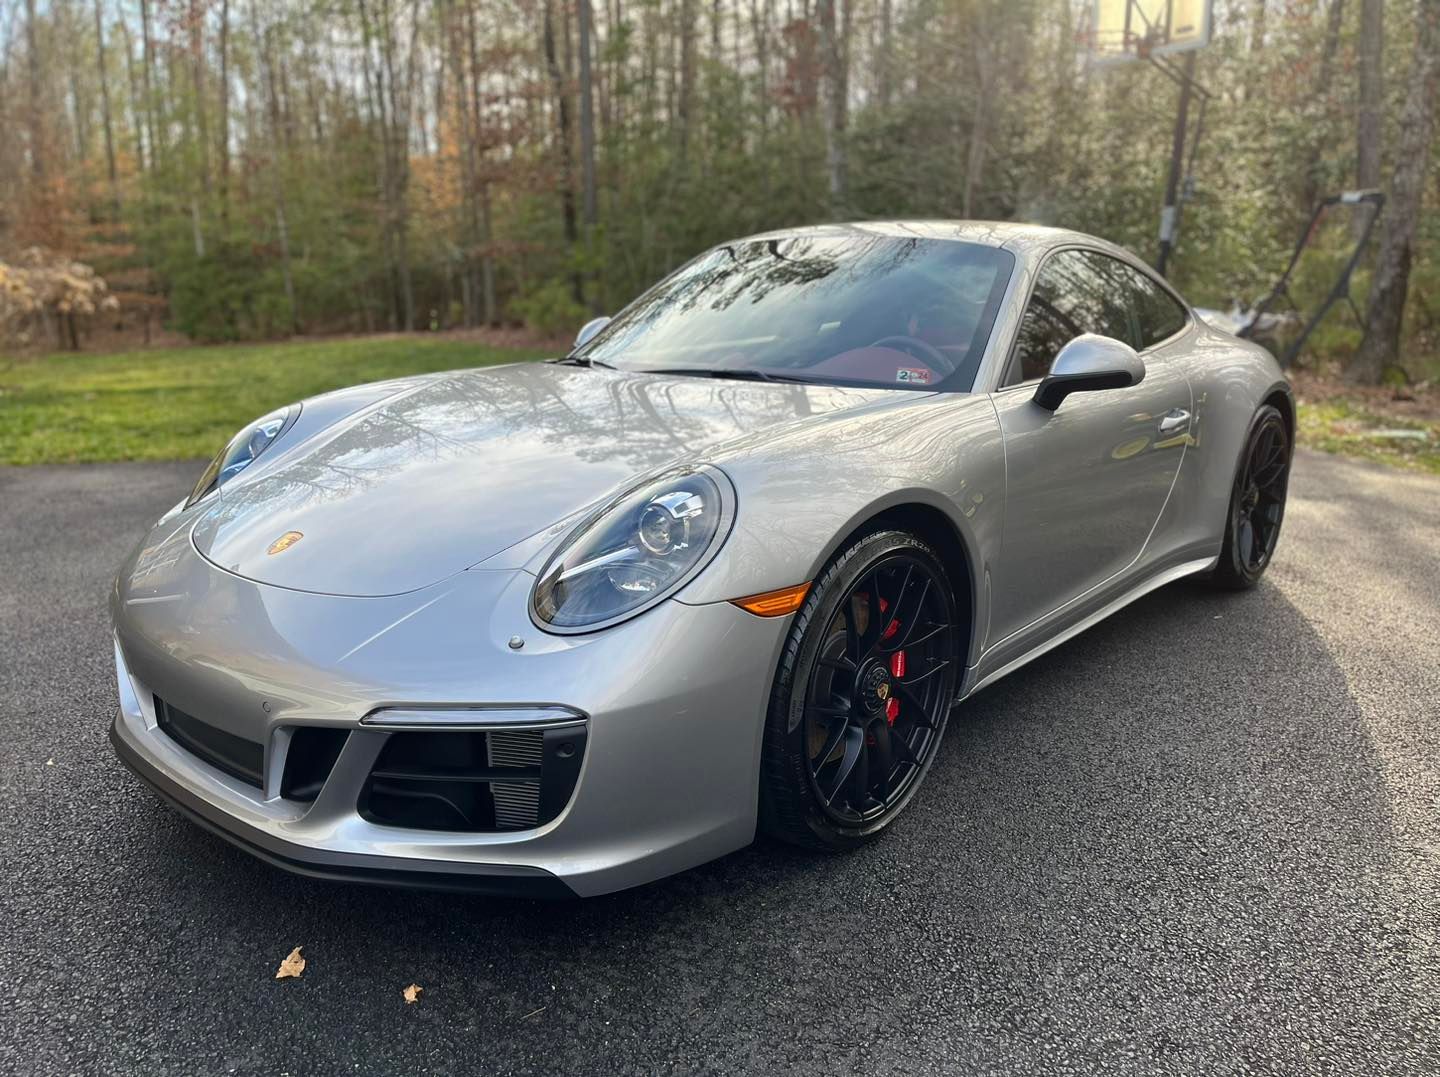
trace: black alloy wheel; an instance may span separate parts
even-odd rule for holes
[[[941,562],[923,541],[905,532],[881,531],[862,537],[841,553],[819,579],[796,618],[781,665],[767,726],[765,764],[762,776],[762,823],[771,834],[804,845],[840,849],[870,838],[891,821],[914,794],[938,749],[954,694],[961,662],[953,591]]]
[[[1265,404],[1254,417],[1235,477],[1221,558],[1212,576],[1213,582],[1232,589],[1246,589],[1256,585],[1273,557],[1283,520],[1292,454],[1290,434],[1283,417],[1275,407]]]

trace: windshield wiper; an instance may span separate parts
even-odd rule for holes
[[[618,368],[607,362],[586,356],[568,356],[550,361],[556,365],[574,365],[589,368],[594,367],[614,370]]]
[[[705,377],[725,379],[772,382],[801,383],[810,383],[809,379],[750,368],[676,367],[636,369],[637,373],[664,375]]]

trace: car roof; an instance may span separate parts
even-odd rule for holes
[[[858,234],[960,241],[1004,248],[1028,259],[1055,247],[1075,243],[1107,251],[1134,260],[1133,253],[1097,237],[1073,230],[1018,222],[951,220],[894,220],[850,222],[781,229],[746,237],[750,240],[854,235]]]

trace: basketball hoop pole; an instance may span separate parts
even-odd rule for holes
[[[1165,276],[1178,239],[1182,204],[1190,195],[1190,180],[1186,173],[1194,170],[1195,152],[1203,132],[1206,106],[1212,94],[1195,80],[1195,51],[1209,44],[1213,19],[1212,0],[1092,0],[1089,28],[1081,32],[1092,63],[1109,65],[1134,60],[1148,63],[1178,86],[1179,94],[1164,201],[1161,214],[1156,269]],[[1193,136],[1189,133],[1192,98],[1199,96],[1199,109]],[[1191,143],[1187,165],[1186,141]],[[1185,53],[1183,62],[1177,60],[1180,53]]]
[[[1179,83],[1180,93],[1172,144],[1170,165],[1161,217],[1159,249],[1156,262],[1156,271],[1165,277],[1178,232],[1179,198],[1181,175],[1184,166],[1185,144],[1188,128],[1188,114],[1194,82],[1195,52],[1186,53]]]

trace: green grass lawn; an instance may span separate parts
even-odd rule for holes
[[[1303,446],[1405,468],[1440,474],[1440,423],[1401,417],[1379,415],[1365,407],[1364,402],[1341,398],[1301,403],[1298,412],[1298,443]],[[1414,432],[1425,437],[1406,437],[1403,432]]]
[[[462,340],[415,335],[142,351],[113,354],[61,354],[0,364],[0,465],[209,457],[245,423],[274,408],[327,390],[408,374],[480,366],[540,357],[540,351],[497,348]]]
[[[278,406],[331,389],[413,373],[480,366],[540,357],[540,350],[495,347],[461,339],[412,335],[142,351],[112,354],[61,354],[0,364],[0,465],[209,457],[246,422]],[[1365,402],[1327,395],[1301,403],[1299,443],[1315,448],[1440,473],[1440,423],[1372,414]],[[1377,437],[1376,430],[1424,429],[1430,436],[1424,441]]]

